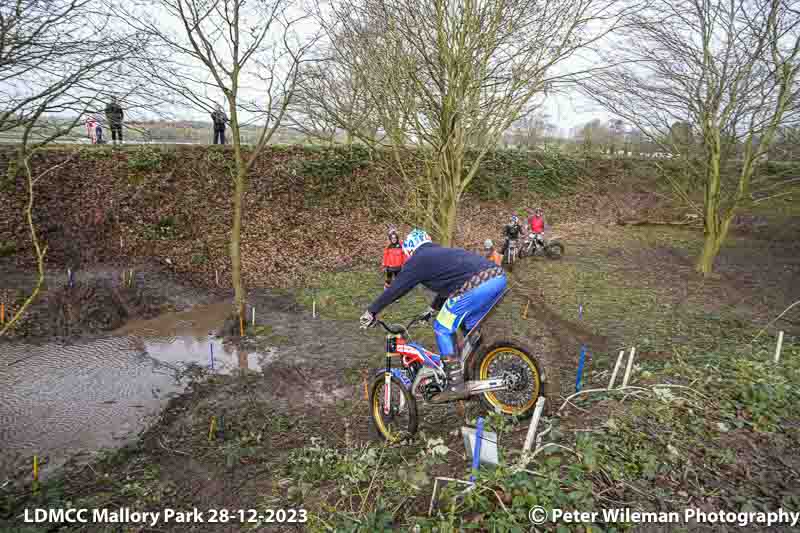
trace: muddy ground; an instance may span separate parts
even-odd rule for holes
[[[488,327],[534,339],[535,347],[551,361],[560,378],[562,398],[574,392],[575,368],[581,344],[589,349],[584,388],[604,386],[619,349],[638,346],[634,384],[643,388],[662,382],[691,386],[703,395],[676,402],[650,401],[648,395],[578,398],[548,420],[554,442],[581,447],[577,466],[568,455],[530,468],[554,472],[560,484],[522,488],[513,477],[485,481],[496,493],[460,507],[454,525],[511,518],[516,510],[540,503],[657,508],[685,505],[738,508],[746,505],[800,510],[800,465],[789,451],[799,445],[794,374],[760,378],[773,387],[764,399],[751,387],[753,372],[773,372],[758,361],[761,346],[746,344],[765,326],[764,338],[772,344],[776,329],[786,330],[786,353],[795,350],[800,315],[792,311],[770,326],[770,321],[800,296],[800,251],[797,238],[798,219],[789,217],[760,230],[735,235],[720,257],[719,277],[702,281],[691,268],[700,239],[696,231],[659,228],[622,228],[597,224],[572,224],[556,228],[567,247],[567,256],[557,263],[534,257],[520,264],[512,276],[513,292]],[[258,310],[259,322],[241,343],[251,351],[276,347],[276,356],[262,372],[195,377],[188,392],[170,401],[158,420],[135,443],[88,464],[76,464],[32,494],[24,466],[0,485],[4,502],[0,517],[6,526],[17,525],[24,506],[78,502],[85,507],[184,508],[260,508],[293,505],[309,510],[311,521],[294,529],[374,531],[417,523],[426,531],[434,525],[425,517],[435,474],[463,478],[467,470],[459,427],[483,412],[476,402],[441,407],[421,406],[420,436],[414,442],[391,448],[376,447],[364,393],[364,373],[381,366],[381,333],[358,331],[356,317],[380,289],[380,277],[367,270],[325,274],[316,285],[291,294],[255,290],[247,300]],[[159,309],[219,300],[225,293],[184,287],[170,275],[142,269],[140,287],[151,287]],[[503,450],[519,449],[527,427],[490,417],[490,427],[501,434]],[[238,524],[133,526],[125,531],[241,531]],[[393,320],[410,316],[426,306],[425,294],[416,291],[386,313]],[[582,442],[583,435],[601,435],[616,447]],[[439,458],[430,455],[436,439],[448,450]],[[600,470],[586,462],[591,450],[602,458]],[[702,378],[719,367],[719,382]],[[689,460],[677,465],[668,449]],[[529,499],[511,504],[518,491]],[[432,342],[430,331],[420,331],[421,339]],[[97,525],[71,529],[99,532]],[[627,470],[616,472],[611,464],[623,464]],[[265,530],[283,529],[273,524],[260,526]],[[574,500],[557,500],[561,491]],[[218,430],[208,432],[213,416]],[[321,316],[311,317],[312,302]]]

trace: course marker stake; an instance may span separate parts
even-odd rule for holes
[[[367,376],[367,372],[366,371],[362,371],[362,379],[363,383],[364,399],[365,401],[369,401],[368,390]]]
[[[39,484],[38,456],[34,454],[33,459],[33,484],[32,488],[34,493],[38,492]]]
[[[617,361],[616,362],[608,386],[608,390],[612,390],[614,385],[615,380],[621,365],[623,357],[625,353],[625,350],[620,350]]]
[[[254,306],[252,309],[252,326],[255,326],[256,322],[256,310]]]
[[[531,450],[540,418],[545,404],[545,397],[540,397],[537,401],[532,419],[528,429],[523,449],[523,453],[527,453]]]
[[[476,429],[475,442],[472,459],[472,474],[470,477],[470,482],[474,482],[480,466],[480,454],[483,437],[484,419],[480,416],[477,420],[477,425]]]
[[[630,351],[629,357],[627,363],[626,369],[623,380],[622,387],[626,387],[628,384],[633,366],[633,364],[635,353],[635,347],[632,347]]]
[[[581,344],[581,348],[579,358],[579,362],[577,371],[576,376],[575,391],[579,392],[581,388],[581,384],[586,355],[586,346]]]
[[[217,417],[213,416],[211,418],[208,436],[208,441],[211,442],[215,431],[216,429],[216,418]]]
[[[779,333],[776,347],[774,357],[774,362],[778,364],[781,355],[784,333],[783,331],[779,331]]]
[[[4,303],[0,303],[0,324],[4,324],[5,322],[5,305]]]
[[[522,315],[523,319],[527,319],[528,314],[528,310],[530,303],[530,299],[528,299],[524,310]]]

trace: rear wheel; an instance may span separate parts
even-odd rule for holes
[[[563,256],[564,252],[564,246],[560,242],[556,241],[552,241],[546,245],[545,249],[545,253],[549,259],[559,259]]]
[[[474,379],[482,380],[503,378],[509,386],[507,390],[488,392],[481,395],[481,401],[488,409],[501,412],[502,414],[524,418],[531,416],[539,396],[546,396],[550,403],[549,408],[557,401],[560,391],[556,373],[547,367],[543,356],[533,356],[534,352],[518,339],[504,339],[488,344],[476,358]]]
[[[418,423],[417,416],[416,400],[400,381],[395,376],[391,377],[389,408],[389,414],[385,412],[386,401],[385,376],[381,374],[373,379],[370,389],[369,400],[373,422],[378,434],[381,438],[390,442],[397,442],[413,436],[416,432]]]

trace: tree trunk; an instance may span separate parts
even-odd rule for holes
[[[439,244],[446,247],[452,246],[454,242],[454,235],[457,215],[458,201],[454,196],[448,196],[443,198],[439,205],[438,222],[440,226]]]
[[[237,172],[235,178],[234,209],[230,242],[230,251],[232,271],[232,280],[235,296],[236,312],[241,314],[244,307],[245,297],[241,269],[241,245],[240,247],[242,221],[243,201],[245,186],[245,179],[244,170],[237,161]]]
[[[721,172],[719,144],[712,142],[707,160],[707,166],[705,184],[704,215],[704,246],[696,265],[696,270],[701,273],[704,277],[708,276],[713,272],[714,262],[720,250],[728,231],[734,213],[732,209],[723,217],[720,212],[720,204]]]
[[[235,314],[238,314],[241,321],[243,317],[245,300],[245,294],[242,277],[241,258],[241,229],[242,223],[243,201],[246,184],[247,166],[241,144],[241,132],[239,124],[235,98],[229,99],[231,118],[231,128],[236,168],[233,178],[235,187],[233,200],[234,209],[230,241],[230,248],[232,279],[235,297]]]

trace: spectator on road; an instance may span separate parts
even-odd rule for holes
[[[105,110],[106,118],[111,130],[113,144],[116,145],[118,140],[121,145],[123,142],[122,126],[124,115],[123,109],[118,103],[116,97],[112,95],[111,102],[106,106]]]
[[[213,122],[214,133],[213,144],[218,144],[225,145],[225,132],[226,124],[230,121],[224,112],[221,105],[217,105],[216,110],[210,114]]]
[[[95,136],[96,132],[96,128],[98,124],[95,118],[90,115],[86,120],[87,133],[91,143],[94,144],[96,143],[96,138]]]

